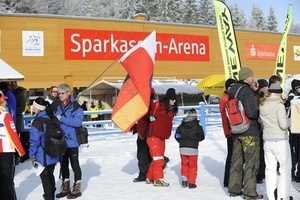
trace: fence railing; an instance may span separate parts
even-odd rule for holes
[[[193,108],[198,111],[198,118],[204,130],[206,135],[206,130],[208,126],[217,125],[222,125],[219,109],[219,105],[207,105],[200,101],[199,105],[191,106],[179,106],[179,110],[178,114],[174,117],[173,122],[173,131],[178,127],[182,120],[186,115],[185,113],[189,110]],[[115,133],[122,133],[122,131],[116,126],[112,120],[110,120],[110,116],[113,110],[100,110],[98,111],[84,111],[85,119],[82,124],[84,126],[89,128],[90,135],[106,134]],[[31,124],[35,116],[31,115],[23,115],[23,132],[30,132]],[[103,120],[92,121],[89,119],[91,114],[98,114],[103,116]]]

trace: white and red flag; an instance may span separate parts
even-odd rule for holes
[[[156,48],[156,33],[154,30],[150,35],[127,52],[120,58],[120,62],[125,69],[128,73],[126,78],[117,97],[113,110],[111,119],[122,131],[127,132],[135,123],[137,121],[147,113],[149,108],[151,91],[151,82],[154,69],[155,56]]]

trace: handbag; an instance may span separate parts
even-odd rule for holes
[[[87,144],[88,142],[88,131],[86,127],[81,126],[81,127],[76,128],[76,130],[77,140],[78,144]]]

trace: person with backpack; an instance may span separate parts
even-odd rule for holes
[[[228,92],[229,90],[236,81],[234,79],[230,78],[226,80],[225,85],[226,90],[224,92],[220,100],[219,104],[219,108],[221,116],[222,122],[223,131],[226,139],[227,139],[227,155],[224,173],[223,186],[228,188],[229,180],[230,167],[232,154],[233,143],[231,130],[229,122],[227,117],[225,108],[226,104],[228,101]]]
[[[179,144],[179,149],[181,160],[181,186],[184,188],[188,187],[188,188],[192,189],[197,187],[196,182],[197,175],[198,169],[198,150],[199,142],[204,140],[205,138],[204,132],[202,127],[199,123],[199,121],[197,118],[197,111],[194,109],[192,109],[187,112],[187,116],[183,119],[181,123],[176,130],[175,135],[174,134],[176,140]]]
[[[82,195],[81,191],[81,187],[82,173],[79,162],[79,144],[77,140],[76,132],[76,128],[81,127],[83,121],[84,115],[83,110],[79,104],[71,96],[71,89],[68,84],[62,83],[57,87],[58,91],[58,95],[60,100],[60,104],[57,108],[55,112],[56,117],[58,118],[61,124],[61,128],[64,132],[66,136],[66,142],[67,146],[66,153],[62,156],[61,165],[62,184],[60,193],[56,194],[57,198],[67,197],[69,199],[74,199]],[[72,192],[70,186],[70,182],[69,161],[71,164],[71,166],[74,173],[74,182]]]
[[[11,200],[17,200],[14,185],[15,166],[14,159],[14,153],[17,151],[20,156],[25,155],[25,151],[20,140],[11,115],[6,109],[7,105],[7,98],[1,90],[0,92],[0,148],[0,199]]]
[[[286,112],[285,107],[283,103],[282,94],[283,91],[279,84],[272,83],[270,86],[268,91],[260,101],[260,118],[262,122],[263,126],[264,153],[265,155],[266,168],[265,172],[266,178],[266,192],[269,200],[282,199],[293,199],[293,197],[289,196],[291,185],[291,155],[289,142],[288,129],[291,124],[291,120]],[[279,176],[277,173],[277,161],[280,165],[279,172]],[[277,194],[274,195],[274,191],[277,187]]]
[[[229,100],[235,98],[236,94],[238,99],[242,104],[244,108],[245,114],[250,122],[250,124],[246,130],[240,133],[236,134],[232,133],[233,141],[233,150],[231,163],[229,180],[228,191],[231,197],[239,196],[243,194],[245,199],[249,200],[252,199],[263,199],[263,195],[257,193],[256,183],[257,184],[256,178],[258,171],[259,166],[260,146],[259,140],[260,135],[257,122],[258,118],[258,109],[255,107],[254,92],[252,88],[254,83],[254,77],[253,72],[249,67],[244,67],[240,69],[240,70],[238,75],[239,79],[230,89],[228,93]]]
[[[45,122],[55,118],[54,114],[50,108],[50,103],[42,98],[38,98],[34,100],[33,105],[34,112],[36,113],[35,119],[33,120],[30,131],[29,148],[29,157],[32,163],[33,167],[37,168],[39,164],[40,165],[45,167],[39,176],[41,180],[44,192],[43,196],[45,200],[54,200],[55,190],[56,190],[55,183],[54,171],[56,163],[58,163],[60,159],[60,155],[54,156],[48,155],[45,151],[47,143],[46,141],[46,137],[48,129],[48,125],[47,127]]]

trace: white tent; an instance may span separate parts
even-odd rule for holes
[[[13,68],[11,66],[1,59],[0,60],[0,80],[2,81],[19,80],[24,80],[24,76]]]
[[[154,88],[155,92],[158,96],[163,96],[166,92],[168,88],[174,88],[178,96],[181,100],[179,105],[186,105],[186,103],[191,102],[191,99],[196,101],[195,102],[203,100],[203,94],[204,94],[203,90],[179,80],[173,79],[169,80],[152,80],[152,87]],[[122,86],[123,81],[114,82],[110,82],[103,80],[101,80],[84,91],[81,96],[91,99],[104,101],[110,105],[112,105],[118,93]]]

